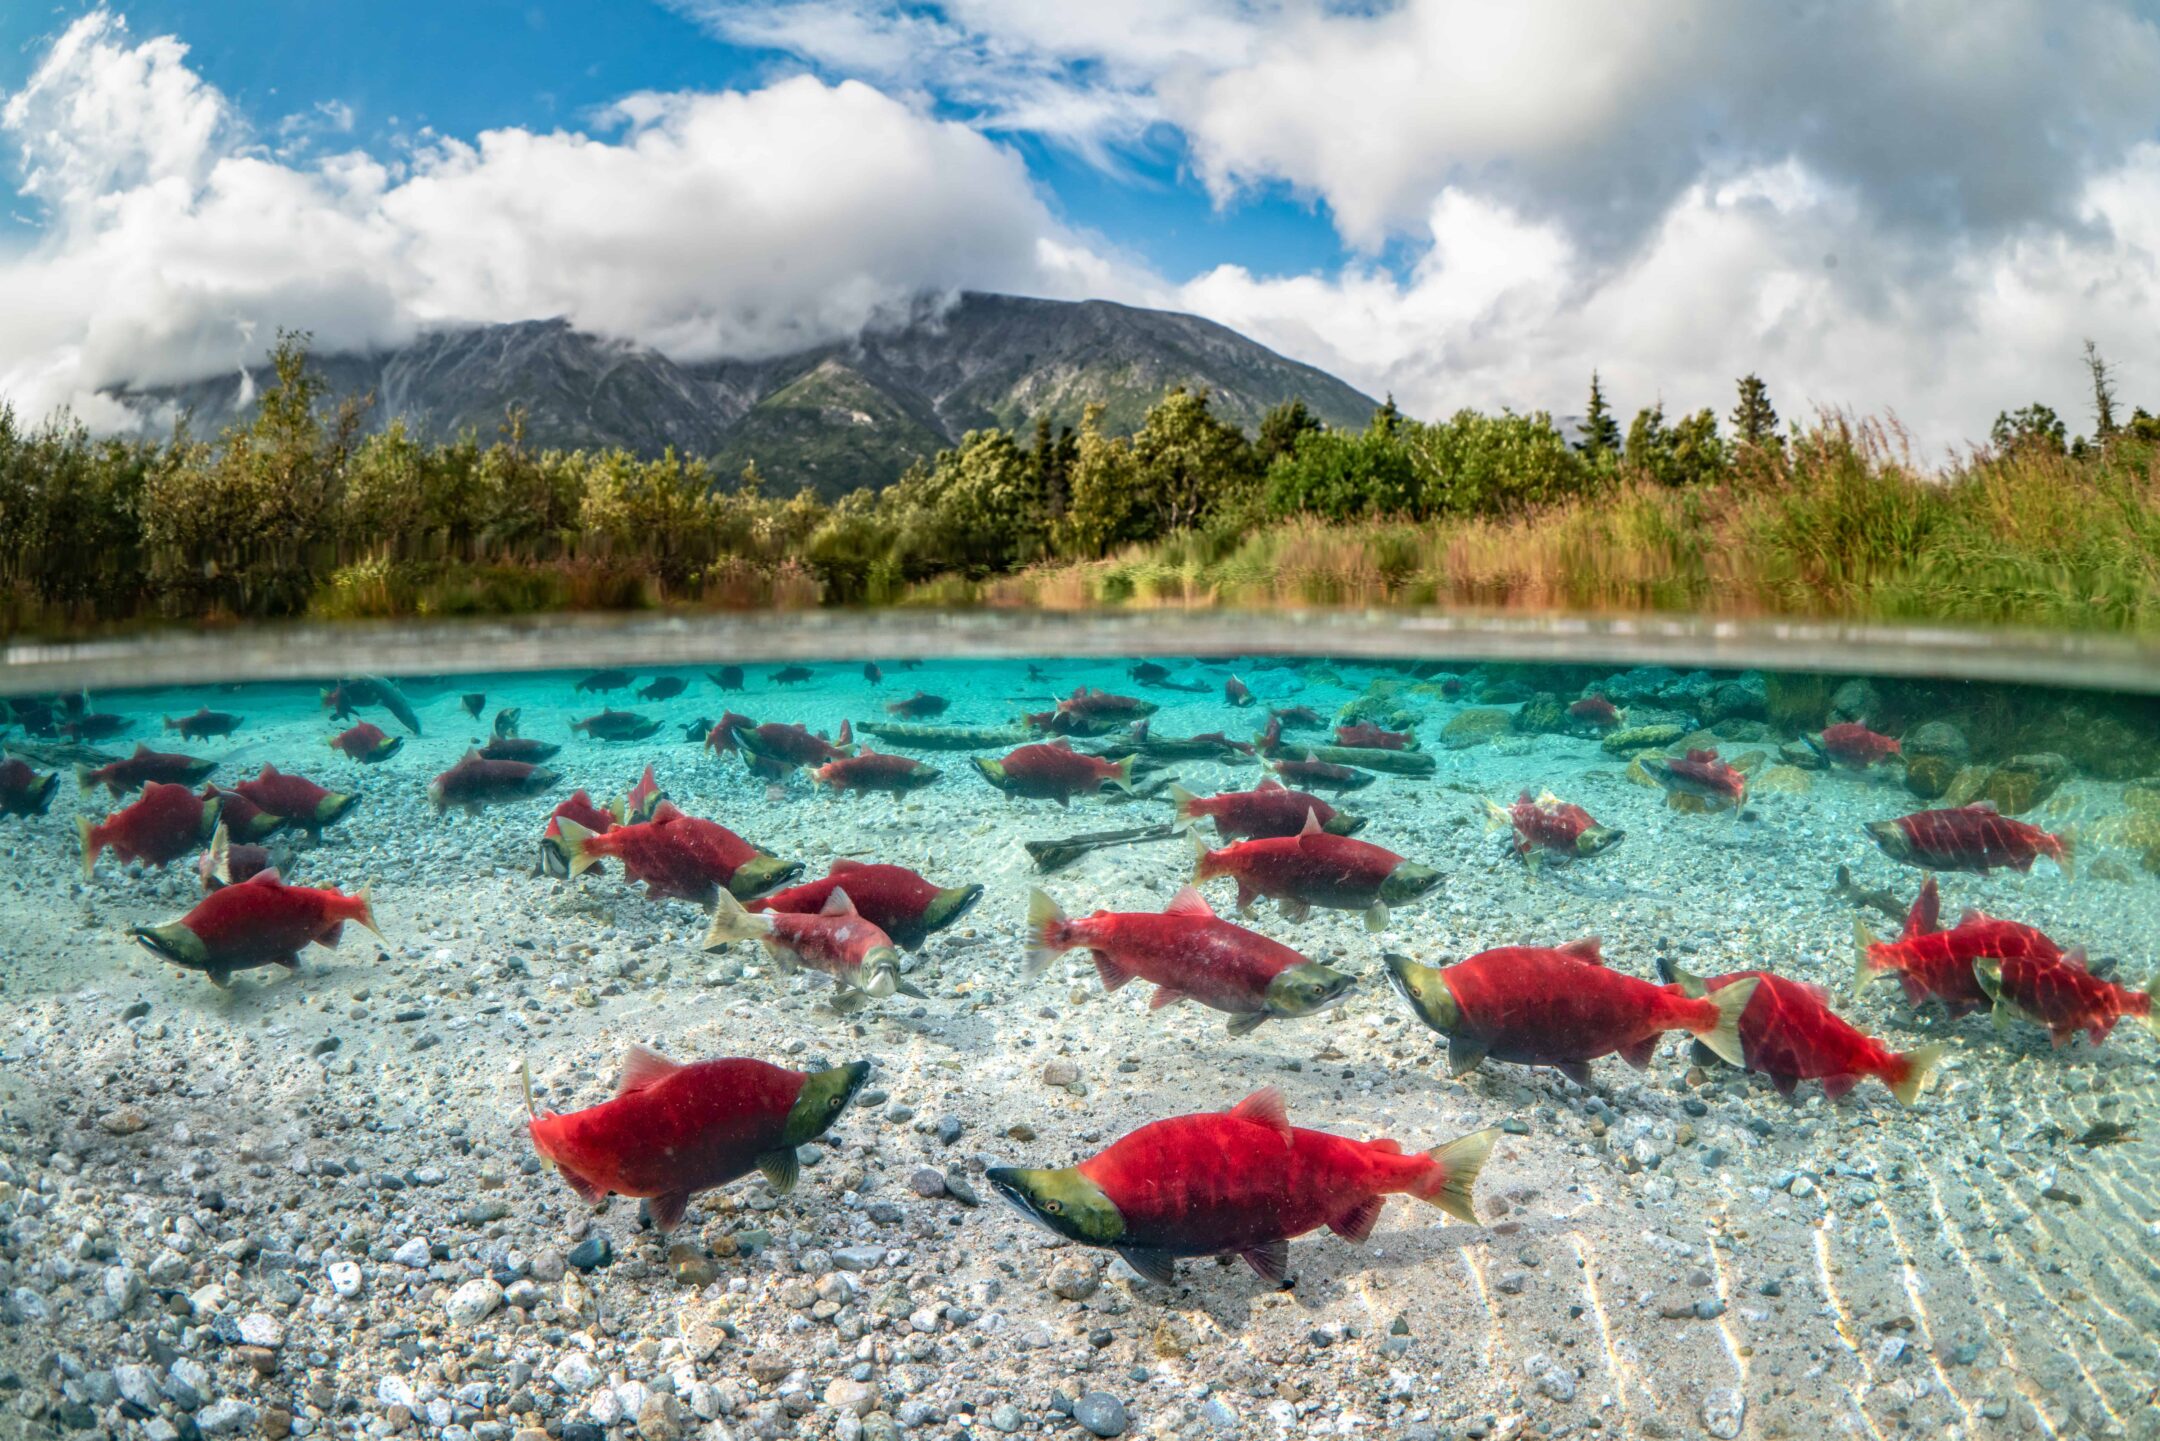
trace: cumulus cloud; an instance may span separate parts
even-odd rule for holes
[[[324,349],[395,345],[426,326],[564,316],[594,333],[636,339],[683,358],[765,354],[844,336],[923,294],[981,285],[1056,293],[1100,278],[1095,263],[1049,214],[1016,156],[966,125],[931,118],[861,82],[796,77],[750,93],[633,95],[596,120],[592,133],[507,129],[431,144],[394,168],[355,152],[312,161],[281,159],[260,144],[224,97],[188,68],[185,47],[172,39],[135,40],[117,18],[95,13],[71,26],[0,114],[0,130],[20,149],[25,193],[46,205],[50,219],[36,246],[0,261],[0,390],[29,414],[71,402],[97,419],[113,418],[97,391],[216,374],[254,357],[276,327],[311,329]]]

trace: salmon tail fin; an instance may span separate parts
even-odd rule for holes
[[[1722,1059],[1735,1066],[1745,1066],[1738,1024],[1759,983],[1756,978],[1750,977],[1728,984],[1705,998],[1715,1009],[1714,1024],[1698,1034],[1698,1039]]]
[[[88,793],[95,789],[96,782],[92,778],[91,768],[82,764],[77,764],[74,769],[75,776],[78,782],[79,792]]]
[[[1194,868],[1190,879],[1192,884],[1197,885],[1209,878],[1207,868],[1207,863],[1211,852],[1204,838],[1196,832],[1189,833],[1193,848]]]
[[[2063,877],[2067,880],[2074,880],[2074,856],[2076,849],[2076,838],[2074,832],[2067,828],[2057,836],[2056,860]]]
[[[1947,1049],[1941,1042],[1894,1055],[1889,1082],[1893,1094],[1901,1104],[1909,1107],[1915,1104],[1928,1079]]]
[[[2138,1018],[2150,1030],[2160,1036],[2160,977],[2155,977],[2148,985],[2143,993],[2146,1003],[2146,1009]]]
[[[352,918],[381,941],[385,939],[376,921],[372,908],[372,881],[363,886],[355,898],[357,902],[357,914]]]
[[[560,853],[567,864],[569,877],[576,878],[594,865],[598,859],[586,849],[594,833],[566,817],[557,818]]]
[[[703,949],[710,950],[734,941],[763,939],[771,932],[772,922],[768,916],[748,912],[730,892],[723,888],[716,893],[714,918],[703,943]]]
[[[1857,993],[1864,992],[1877,976],[1878,971],[1871,961],[1871,951],[1879,943],[1863,921],[1855,920],[1853,929],[1855,956],[1855,966],[1853,978],[1853,990]]]
[[[1486,832],[1490,832],[1512,824],[1509,812],[1497,803],[1488,798],[1484,798],[1483,803],[1486,813]]]
[[[1054,931],[1066,921],[1064,913],[1044,891],[1035,888],[1030,894],[1027,912],[1027,928],[1030,945],[1026,956],[1024,974],[1031,979],[1041,975],[1052,965],[1062,948],[1055,944]]]
[[[1459,1138],[1426,1153],[1434,1165],[1413,1184],[1409,1194],[1440,1209],[1448,1215],[1469,1224],[1478,1224],[1472,1205],[1474,1185],[1501,1133],[1498,1128],[1488,1128]]]
[[[94,863],[100,848],[94,839],[92,822],[86,817],[78,816],[76,820],[81,843],[82,857],[82,873],[85,880],[92,878],[94,871]]]
[[[1191,824],[1198,819],[1197,809],[1199,797],[1181,785],[1174,783],[1168,788],[1168,795],[1174,806],[1175,823],[1182,825]]]
[[[538,1119],[539,1114],[536,1107],[529,1061],[528,1057],[521,1059],[521,1079],[523,1096],[528,1112],[529,1119]]]
[[[1699,998],[1709,993],[1707,985],[1702,977],[1689,972],[1662,955],[1656,962],[1656,966],[1663,980],[1668,984],[1678,986],[1684,994],[1692,998]]]
[[[847,719],[843,719],[837,734],[837,744],[844,747],[853,744],[851,722]]]
[[[1115,764],[1113,780],[1127,795],[1132,795],[1131,773],[1135,757],[1128,755]]]
[[[627,795],[621,795],[610,802],[606,809],[606,813],[612,816],[617,826],[629,824],[629,805]]]
[[[221,818],[214,832],[208,849],[211,875],[222,885],[228,885],[233,882],[230,852],[231,841],[228,826]]]

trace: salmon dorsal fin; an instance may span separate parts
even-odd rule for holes
[[[649,763],[644,769],[636,789],[643,789],[648,790],[657,789],[657,784],[653,766]]]
[[[844,889],[836,887],[829,895],[819,914],[829,916],[842,916],[856,913],[855,905]]]
[[[1718,752],[1714,749],[1697,749],[1691,748],[1686,754],[1686,759],[1691,762],[1702,763],[1708,763],[1718,760]]]
[[[1940,904],[1939,887],[1933,875],[1929,875],[1925,880],[1909,912],[1905,928],[1907,938],[1933,933],[1940,929]]]
[[[1194,887],[1188,885],[1180,889],[1165,910],[1165,914],[1201,918],[1213,918],[1215,913],[1203,895]]]
[[[1287,1142],[1292,1138],[1284,1096],[1279,1089],[1269,1085],[1253,1093],[1237,1104],[1229,1113],[1231,1117],[1259,1124],[1277,1132]]]
[[[1573,959],[1590,965],[1601,966],[1605,964],[1601,951],[1601,940],[1596,937],[1588,937],[1565,944],[1557,948],[1560,953]]]
[[[1261,781],[1257,788],[1260,792],[1288,790],[1278,779],[1271,776]]]
[[[1536,799],[1536,804],[1540,806],[1553,806],[1561,804],[1560,799],[1552,790],[1547,789],[1540,792]],[[1525,792],[1525,797],[1529,793]]]
[[[152,753],[146,743],[138,741],[131,758],[138,758]]]
[[[247,879],[243,884],[281,885],[282,881],[278,870],[274,867],[267,867]]]
[[[2084,944],[2079,944],[2064,952],[2060,958],[2062,963],[2082,972],[2089,972],[2088,958]]]
[[[616,1095],[620,1096],[644,1089],[665,1079],[681,1069],[681,1065],[639,1044],[633,1044],[624,1056],[616,1087]]]
[[[1070,752],[1072,748],[1069,739],[1062,737],[1058,737],[1047,744],[1050,749],[1060,750]]]
[[[663,825],[686,819],[686,815],[670,801],[663,801],[656,809],[648,824],[655,825]]]
[[[1992,815],[2000,813],[1996,804],[1991,800],[1982,799],[1971,803],[1964,809]]]
[[[258,775],[257,780],[268,780],[277,778],[280,774],[274,766],[266,761]]]
[[[864,863],[850,858],[838,858],[833,861],[829,867],[828,874],[837,874],[863,868]]]
[[[479,749],[475,747],[469,747],[460,760],[460,764],[468,762],[479,762],[484,759],[481,755]],[[266,765],[266,775],[269,768]]]
[[[1957,922],[1960,927],[1968,925],[1983,925],[1994,919],[1983,911],[1974,907],[1970,907],[1961,912]]]
[[[1300,838],[1316,835],[1323,833],[1323,828],[1318,821],[1316,810],[1309,808],[1304,824],[1299,833]]]

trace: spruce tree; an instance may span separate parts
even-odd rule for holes
[[[1584,453],[1594,459],[1616,454],[1621,449],[1622,439],[1620,430],[1602,390],[1598,373],[1593,371],[1587,414],[1579,432]]]
[[[1766,385],[1757,375],[1751,373],[1738,380],[1738,401],[1731,417],[1731,423],[1737,440],[1742,448],[1762,446],[1782,447],[1782,437],[1779,432],[1779,419],[1769,397]]]

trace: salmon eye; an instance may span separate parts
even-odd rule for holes
[[[1051,1214],[1062,1214],[1063,1206],[1061,1201],[1052,1199],[1044,1201],[1044,1209]]]
[[[846,1097],[837,1094],[829,1098],[828,1103],[828,1109],[836,1111],[844,1104]]]

